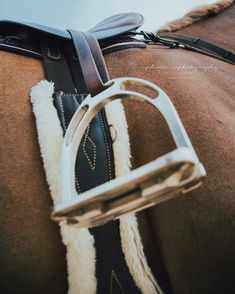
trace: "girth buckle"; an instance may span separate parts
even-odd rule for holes
[[[182,43],[181,45],[178,41],[175,41],[163,38],[158,34],[157,33],[155,34],[151,32],[141,31],[139,33],[135,33],[143,36],[145,40],[145,42],[161,45],[168,46],[170,48],[176,49],[180,47],[181,47]]]

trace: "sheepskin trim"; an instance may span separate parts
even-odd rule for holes
[[[213,4],[205,5],[201,7],[195,9],[186,14],[185,16],[180,19],[177,19],[167,24],[158,30],[157,29],[157,33],[170,32],[174,32],[191,25],[192,24],[199,21],[208,16],[217,14],[221,12],[232,5],[235,1],[233,0],[222,0]]]
[[[163,293],[155,280],[147,263],[142,244],[140,235],[139,233],[137,220],[135,214],[129,214],[120,218],[120,231],[122,248],[127,264],[136,284],[144,294]],[[114,139],[113,147],[115,166],[115,174],[117,178],[130,172],[131,164],[130,159],[131,155],[128,131],[128,127],[123,106],[120,100],[116,100],[109,104],[105,107],[108,124],[112,126],[113,132],[111,130],[111,136],[113,133],[113,141]]]
[[[31,89],[31,100],[33,107],[34,115],[35,113],[38,136],[39,143],[47,180],[54,204],[60,202],[59,189],[60,186],[59,181],[61,173],[60,169],[62,142],[63,144],[63,136],[62,131],[55,107],[54,108],[52,95],[54,91],[54,85],[45,80],[40,82]],[[95,254],[94,239],[87,228],[77,229],[67,226],[64,222],[60,223],[62,239],[67,249],[67,262],[68,270],[69,292],[71,294],[83,293],[92,294],[96,292],[95,261]]]
[[[33,111],[35,115],[40,149],[47,180],[53,201],[56,205],[60,201],[59,192],[60,164],[61,151],[63,140],[63,135],[62,130],[58,121],[58,118],[56,110],[53,104],[52,96],[54,91],[54,84],[47,81],[43,80],[33,87],[30,94],[31,98],[31,102],[33,106]]]

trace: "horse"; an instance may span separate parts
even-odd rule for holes
[[[233,99],[234,87],[233,79],[234,69],[232,65],[205,55],[181,49],[172,49],[151,44],[146,49],[134,48],[110,53],[104,57],[111,78],[122,76],[134,76],[148,80],[160,86],[171,98],[180,116],[199,157],[204,164],[208,175],[205,184],[200,188],[185,195],[138,213],[137,217],[145,255],[152,273],[164,293],[232,293],[233,287],[232,280],[234,253],[234,240],[233,236],[234,222],[234,163],[235,139],[234,103]],[[36,127],[29,98],[29,89],[39,81],[46,77],[41,60],[0,51],[1,59],[1,126],[1,190],[1,289],[3,293],[64,293],[68,290],[65,251],[65,247],[61,242],[59,228],[49,217],[52,205],[37,141]],[[131,161],[133,170],[174,148],[174,144],[164,123],[151,107],[132,101],[124,101],[131,146]],[[210,17],[211,9],[204,9],[205,15],[200,20],[185,28],[177,28],[179,32],[203,38],[231,50],[235,49],[234,41],[230,37],[233,31],[232,27],[235,9],[234,4],[225,9],[229,1],[222,1],[226,4],[215,4],[212,8],[224,11]],[[126,293],[120,286],[118,278],[112,273],[111,280],[116,280],[117,287],[115,293]],[[110,292],[114,294],[114,289],[110,287]]]

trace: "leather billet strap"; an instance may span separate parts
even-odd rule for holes
[[[102,55],[100,58],[100,52],[95,49],[96,47],[93,37],[78,33],[79,37],[77,39],[77,34],[72,33],[75,37],[78,56],[75,56],[73,46],[67,46],[67,43],[60,42],[49,39],[44,40],[41,44],[47,79],[54,82],[55,91],[54,96],[54,104],[56,108],[64,134],[73,115],[76,111],[80,104],[91,91],[94,92],[102,90],[102,85],[108,80],[108,76]],[[101,110],[92,121],[83,138],[78,151],[75,167],[76,181],[76,188],[78,193],[84,192],[94,187],[106,182],[115,177],[112,142],[106,117],[105,110]],[[97,294],[110,293],[110,278],[113,272],[118,280],[117,293],[120,293],[120,285],[124,293],[141,293],[136,286],[126,264],[121,245],[119,226],[119,221],[107,223],[103,226],[91,229],[90,233],[94,236],[96,252],[96,264]],[[88,53],[80,52],[89,46]],[[98,75],[89,82],[92,74]],[[85,68],[88,60],[89,68],[88,72]],[[92,57],[93,61],[86,59]],[[112,293],[116,293],[115,288]]]
[[[217,58],[235,65],[235,54],[228,50],[211,43],[199,38],[195,38],[187,35],[178,34],[174,33],[162,33],[161,32],[160,37],[167,38],[177,41],[181,44],[185,45],[185,49],[187,49],[201,53],[207,55]]]
[[[101,50],[97,40],[93,34],[76,31],[72,30],[68,30],[71,35],[77,55],[81,68],[84,80],[89,93],[93,96],[106,89],[103,83],[108,80],[108,76],[105,64]]]

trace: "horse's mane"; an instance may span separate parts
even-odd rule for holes
[[[179,30],[205,18],[210,15],[214,15],[219,13],[229,7],[233,4],[235,3],[235,0],[222,0],[218,2],[213,4],[203,6],[195,9],[186,14],[183,18],[179,19],[177,19],[169,23],[157,30],[157,33],[169,32],[173,32]]]

